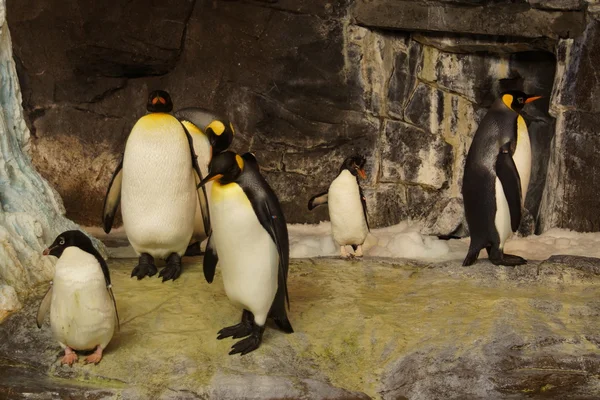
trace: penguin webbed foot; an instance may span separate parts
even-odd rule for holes
[[[244,309],[241,322],[235,325],[223,328],[218,333],[217,339],[221,340],[228,337],[231,337],[235,339],[245,337],[251,334],[253,330],[254,322],[254,318],[252,314],[248,311]]]
[[[200,242],[196,242],[194,243],[189,245],[186,250],[184,256],[191,257],[196,256],[200,256],[204,254],[201,249],[200,244]]]
[[[170,280],[176,280],[181,274],[182,269],[181,264],[181,257],[176,253],[172,253],[166,260],[167,266],[161,270],[160,275],[159,273],[159,278],[162,277],[162,282]]]
[[[509,266],[509,267],[527,264],[527,260],[519,256],[514,255],[506,253],[502,255],[502,258],[495,258],[497,259],[490,258],[490,261],[495,265]]]
[[[90,355],[85,358],[84,361],[87,364],[94,363],[92,364],[97,364],[101,361],[103,349],[99,346],[97,346],[96,350]]]
[[[259,348],[262,341],[262,338],[265,327],[261,327],[253,323],[252,332],[249,336],[241,340],[233,345],[229,355],[239,354],[242,356],[251,352]]]
[[[78,360],[77,354],[71,349],[67,347],[66,349],[65,347],[65,354],[61,359],[61,364],[65,364],[69,366],[72,366],[74,362]]]
[[[150,255],[146,253],[142,253],[139,258],[138,265],[132,270],[131,277],[136,277],[140,280],[147,276],[150,277],[156,274],[158,271],[154,263],[154,258]]]

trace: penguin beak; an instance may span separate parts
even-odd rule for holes
[[[203,186],[209,182],[215,180],[219,179],[223,177],[223,174],[209,174],[199,183],[197,187],[199,188]]]
[[[530,103],[539,99],[543,97],[544,96],[533,96],[535,97],[530,97],[525,100],[525,103]]]
[[[53,247],[48,247],[50,248],[46,248],[43,252],[44,257],[45,256],[50,255],[51,251],[55,248]]]
[[[365,170],[361,168],[359,169],[357,169],[357,171],[359,175],[362,179],[366,179],[367,176]]]

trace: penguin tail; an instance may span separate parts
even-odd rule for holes
[[[478,259],[479,253],[481,249],[470,247],[466,257],[465,258],[462,265],[465,266],[469,266],[471,265]]]
[[[283,317],[274,317],[273,320],[278,327],[283,331],[287,333],[293,333],[294,331],[289,320],[285,314]]]

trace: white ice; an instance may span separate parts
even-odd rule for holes
[[[393,226],[371,230],[363,247],[364,257],[382,257],[401,258],[434,261],[462,260],[465,256],[469,245],[469,238],[448,240],[440,240],[436,237],[419,234],[421,223],[405,221]],[[529,260],[544,260],[555,254],[561,254],[600,257],[600,232],[583,233],[562,229],[552,229],[542,234],[523,237],[515,235],[505,243],[505,252],[521,256]],[[335,244],[331,235],[331,226],[329,222],[322,222],[318,224],[288,224],[290,243],[290,258],[328,257],[339,256],[339,247]],[[116,229],[107,236],[98,228],[85,228],[93,235],[103,240],[110,239],[120,240],[124,247],[115,247],[108,241],[110,257],[123,258],[137,257],[130,246],[126,246],[126,236],[123,228]],[[480,259],[487,258],[487,253],[483,250],[480,254]]]

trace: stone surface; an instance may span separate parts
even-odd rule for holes
[[[555,39],[578,36],[585,29],[585,14],[581,12],[556,12],[531,8],[525,3],[501,2],[469,7],[463,5],[439,2],[366,0],[357,0],[352,10],[352,16],[358,25],[368,26],[383,29],[397,29],[409,31],[431,31],[474,34],[511,36],[535,38],[540,37],[546,37]]]
[[[386,260],[343,261],[338,259],[293,260],[290,269],[289,286],[291,305],[290,318],[296,333],[287,335],[268,326],[261,348],[245,357],[227,355],[233,340],[216,341],[216,331],[239,320],[240,310],[229,302],[224,293],[219,269],[213,285],[204,283],[200,259],[187,259],[182,276],[177,281],[164,284],[157,278],[138,281],[129,277],[134,259],[109,262],[121,320],[121,330],[115,336],[99,366],[76,364],[71,368],[57,365],[60,348],[52,338],[47,322],[40,331],[34,321],[39,299],[28,303],[23,311],[10,317],[0,328],[0,397],[7,394],[16,399],[45,390],[77,398],[88,390],[90,398],[123,399],[154,398],[289,398],[334,399],[338,398],[429,399],[452,394],[458,398],[533,398],[589,399],[598,393],[600,365],[600,310],[596,290],[600,280],[600,260],[570,256],[555,256],[548,260],[514,268],[495,267],[485,260],[470,268],[460,267],[460,260],[439,264]]]
[[[0,0],[0,78],[2,85],[0,93],[0,275],[0,320],[19,308],[33,286],[50,279],[54,272],[54,263],[49,257],[42,257],[42,251],[54,240],[58,233],[70,229],[77,229],[76,225],[64,217],[65,210],[58,194],[35,170],[31,158],[30,133],[25,123],[23,110],[21,106],[22,98],[13,57],[10,32],[5,19],[5,1]]]

